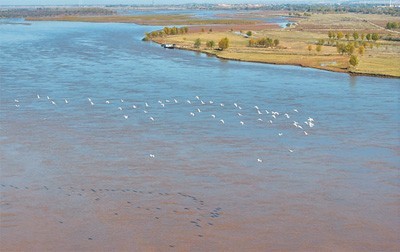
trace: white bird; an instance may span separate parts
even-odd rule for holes
[[[170,100],[165,100],[167,104],[168,102],[169,104]]]
[[[191,104],[191,101],[189,100],[186,101],[188,102],[186,103]]]
[[[213,101],[209,101],[209,104],[213,104],[214,102]]]
[[[293,153],[294,151],[291,149],[289,149],[289,152]]]
[[[298,112],[298,110],[297,109],[293,109],[294,112]]]
[[[14,105],[18,108],[21,106],[18,104]]]
[[[205,105],[205,102],[201,100],[201,104],[204,105]]]
[[[50,98],[51,97],[47,96],[47,99],[50,100]]]
[[[272,116],[275,120],[276,118],[275,114],[274,113]]]
[[[199,96],[194,97],[198,100],[200,99]]]
[[[269,114],[269,111],[267,110],[264,111],[268,114]]]
[[[146,114],[149,113],[145,110],[142,111]]]
[[[314,127],[314,123],[310,122],[309,121],[309,126],[310,128]]]
[[[200,114],[201,110],[198,108],[197,109],[197,110]]]
[[[242,116],[242,114],[240,113],[236,113],[239,115],[237,116]]]
[[[194,116],[196,115],[192,112],[191,111],[190,115]]]
[[[122,111],[123,110],[122,107],[118,107],[118,109]]]
[[[308,133],[305,131],[304,132],[304,133],[307,137]]]
[[[260,110],[258,110],[258,114],[261,115],[262,114]]]
[[[216,116],[214,114],[210,115],[214,118],[216,118]]]
[[[234,103],[234,105],[237,109],[238,106],[237,103]]]
[[[135,109],[137,108],[136,105],[132,105],[132,108]]]
[[[127,119],[128,119],[128,115],[124,115],[124,118]]]
[[[123,103],[125,101],[122,99],[120,99],[121,103]]]
[[[272,121],[272,120],[269,120],[270,124],[274,123]]]
[[[160,100],[157,102],[160,104],[163,102]]]
[[[19,100],[15,99],[14,101],[17,103],[19,103]]]
[[[308,121],[313,122],[314,122],[314,119],[310,117],[309,116]]]
[[[254,106],[255,109],[259,110],[259,107],[258,106]]]
[[[264,121],[260,118],[256,119],[259,121]]]
[[[239,124],[244,125],[244,122],[242,121],[239,122],[241,123]]]
[[[175,98],[174,101],[175,103],[179,103],[178,102]]]
[[[154,118],[153,117],[149,117],[150,120],[153,121],[154,121]]]
[[[223,124],[225,124],[224,120],[222,119],[219,121]]]
[[[164,107],[165,107],[165,104],[161,103],[161,106]]]
[[[240,106],[237,107],[241,110],[242,110],[242,107]]]
[[[258,157],[257,162],[262,163],[263,162],[261,158],[260,160]]]
[[[282,133],[278,133],[279,136],[282,136],[284,134]]]
[[[153,154],[148,155],[152,158],[154,158],[156,156]]]
[[[106,99],[106,104],[110,104],[111,103],[107,100]]]
[[[224,104],[222,103],[219,104],[221,105],[219,106],[224,107]]]
[[[50,102],[54,105],[55,105],[57,104],[53,101]]]
[[[93,107],[94,103],[91,101],[90,102],[90,103]]]
[[[286,118],[288,118],[289,120],[290,116],[286,113],[285,114]]]
[[[64,99],[65,103],[68,104],[68,100],[66,99]]]
[[[303,129],[301,125],[296,126],[301,129]]]
[[[149,107],[148,103],[146,101],[145,106],[148,107]]]
[[[40,97],[38,93],[37,95],[37,99],[40,99]]]
[[[91,98],[87,98],[90,103],[92,101]]]

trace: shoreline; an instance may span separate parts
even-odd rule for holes
[[[297,66],[298,67],[309,68],[326,71],[339,73],[343,73],[348,74],[352,76],[366,76],[370,77],[389,78],[400,79],[400,77],[396,76],[382,74],[364,73],[349,71],[350,70],[340,68],[336,69],[320,67],[310,66],[301,64],[289,63],[269,62],[253,60],[246,60],[238,58],[230,57],[226,57],[216,54],[218,53],[213,53],[207,50],[192,48],[183,47],[179,45],[175,45],[175,49],[195,52],[202,53],[206,54],[210,56],[213,56],[219,59],[235,61],[244,62],[255,63],[275,65]],[[159,45],[164,44],[161,42],[153,39],[148,42],[152,42],[155,43]]]
[[[106,23],[130,23],[143,26],[159,26],[161,21],[169,23],[176,23],[176,25],[189,25],[197,29],[206,27],[207,29],[211,27],[217,32],[222,28],[234,27],[240,30],[261,30],[267,28],[276,28],[274,24],[262,23],[247,23],[243,20],[239,19],[228,21],[224,20],[220,23],[215,20],[201,20],[194,18],[184,21],[185,16],[177,15],[162,16],[162,21],[160,15],[154,15],[149,19],[137,16],[129,16],[123,17],[119,16],[103,17],[84,17],[68,16],[45,18],[26,18],[25,21],[40,21],[73,22]],[[192,48],[177,41],[170,41],[167,43],[172,43],[177,44],[176,49],[199,52],[214,56],[221,59],[257,63],[279,65],[289,65],[316,69],[340,73],[346,73],[355,76],[365,76],[387,78],[400,78],[396,70],[394,74],[379,73],[380,71],[375,71],[371,69],[357,71],[357,68],[350,68],[347,60],[341,59],[338,66],[330,64],[326,65],[319,64],[319,60],[323,55],[313,55],[305,56],[304,62],[298,60],[292,55],[284,61],[282,58],[288,55],[277,53],[267,54],[272,58],[265,59],[258,57],[253,57],[258,53],[253,51],[252,55],[238,55],[240,52],[231,51],[230,53],[236,55],[227,56],[221,55],[220,51],[205,49]],[[156,38],[151,38],[150,41],[160,44],[166,43]],[[298,57],[303,57],[304,55],[299,54]],[[330,61],[336,62],[334,59]]]

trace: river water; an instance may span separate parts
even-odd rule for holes
[[[192,52],[163,49],[158,45],[141,41],[143,33],[157,28],[124,24],[104,24],[49,22],[34,22],[30,25],[0,25],[0,81],[1,247],[6,250],[56,251],[108,251],[112,250],[161,251],[266,251],[270,250],[325,251],[393,251],[399,249],[400,218],[399,213],[399,126],[400,120],[399,105],[400,83],[398,79],[360,77],[305,68],[227,61]]]

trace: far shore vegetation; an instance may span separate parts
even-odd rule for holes
[[[133,23],[143,25],[230,25],[234,24],[249,25],[258,24],[262,22],[254,20],[238,19],[202,19],[196,18],[190,15],[180,14],[173,14],[165,15],[159,14],[161,15],[147,15],[125,16],[116,15],[104,16],[80,16],[70,15],[56,16],[34,17],[27,17],[26,20],[31,21],[60,21],[83,22],[113,23]]]

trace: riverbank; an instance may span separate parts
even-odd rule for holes
[[[291,16],[287,13],[265,12],[249,12],[235,14],[223,19],[203,19],[184,14],[163,14],[128,16],[71,16],[33,17],[25,19],[31,21],[58,21],[81,22],[114,23],[132,23],[140,25],[166,26],[179,25],[191,26],[188,33],[177,35],[165,35],[158,37],[152,37],[148,40],[161,44],[176,44],[179,49],[203,52],[223,59],[252,62],[287,65],[293,65],[351,74],[400,78],[400,69],[397,65],[400,60],[400,35],[383,27],[384,23],[396,19],[386,15],[356,14],[315,14],[299,17]],[[279,45],[272,47],[249,47],[250,40],[256,41],[263,38],[270,38],[279,40]],[[275,17],[284,15],[295,25],[285,28],[280,27],[276,24],[264,23],[267,18]],[[369,33],[377,33],[381,39],[374,41],[362,38],[353,39],[353,33],[357,33],[359,37]],[[225,50],[215,50],[219,40],[225,37],[229,38],[230,46]],[[352,53],[338,53],[337,44],[349,45],[354,47]],[[328,39],[328,31],[340,32],[347,36],[339,39]],[[355,66],[351,66],[349,62],[350,54],[357,56],[359,63]],[[214,41],[214,47],[206,47],[206,41]],[[195,47],[194,42],[199,39],[200,45]],[[363,52],[358,48],[363,44]],[[251,32],[250,37],[245,34]]]
[[[334,72],[347,73],[353,75],[368,76],[388,78],[400,78],[400,75],[383,74],[370,72],[362,72],[355,68],[350,68],[350,66],[344,67],[335,67],[339,64],[344,65],[349,65],[345,56],[337,56],[336,61],[332,61],[331,60],[331,65],[321,65],[319,66],[312,63],[315,62],[319,62],[325,59],[323,56],[321,57],[308,58],[307,60],[297,58],[295,54],[291,55],[284,55],[274,54],[268,55],[272,57],[265,58],[261,55],[254,54],[253,57],[248,57],[249,53],[245,56],[238,52],[231,52],[215,50],[203,49],[196,48],[190,47],[186,47],[175,43],[175,49],[191,51],[202,53],[222,59],[227,60],[258,63],[280,65],[291,65],[295,66],[311,68],[328,71]],[[151,41],[161,45],[165,43],[158,39],[154,39]],[[333,58],[328,59],[333,60]],[[316,60],[316,58],[320,58]]]
[[[294,65],[350,74],[400,78],[400,69],[398,65],[400,58],[400,43],[397,38],[398,35],[384,29],[378,29],[372,24],[381,23],[385,16],[359,14],[351,16],[351,21],[349,14],[323,14],[296,21],[297,25],[291,28],[244,26],[239,27],[225,26],[205,26],[190,28],[188,34],[172,35],[150,38],[151,41],[161,44],[167,43],[176,44],[176,48],[206,53],[222,59],[284,65]],[[268,38],[279,41],[278,46],[249,46],[250,41],[256,41],[263,38]],[[328,35],[330,24],[344,34],[348,34],[348,38],[329,39]],[[380,39],[376,41],[352,37],[353,33],[362,36],[369,33],[379,33]],[[338,53],[337,44],[349,45],[353,47],[353,53]],[[228,49],[218,51],[218,42],[226,36],[230,41]],[[350,54],[357,56],[359,63],[354,66],[349,64]],[[207,46],[208,41],[214,41],[214,47]],[[194,46],[196,40],[200,41],[200,45]],[[368,23],[363,20],[373,20]],[[363,49],[359,49],[362,44]],[[250,36],[246,35],[249,31]]]

